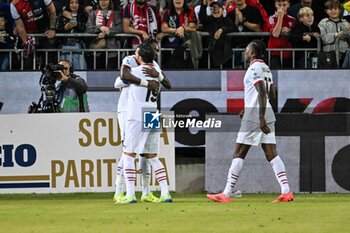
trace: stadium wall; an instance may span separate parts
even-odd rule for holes
[[[278,154],[285,163],[289,184],[294,192],[334,192],[345,193],[350,191],[350,185],[348,181],[350,177],[350,114],[285,114],[279,113],[277,117],[276,127],[277,145]],[[206,144],[205,189],[209,192],[216,193],[222,191],[225,186],[229,167],[232,159],[234,145],[241,121],[239,117],[226,114],[208,114],[208,118],[214,118],[223,122],[223,129],[233,129],[231,130],[206,130]],[[279,186],[270,165],[266,160],[263,152],[260,147],[252,147],[245,160],[245,164],[236,187],[244,192],[252,193],[263,192],[279,192]]]
[[[161,93],[161,104],[163,109],[170,110],[183,114],[191,113],[204,120],[207,113],[237,113],[243,106],[243,81],[244,71],[215,71],[167,71],[166,73],[172,83],[173,88],[169,91],[165,90]],[[278,100],[274,105],[278,112],[283,113],[293,112],[306,113],[348,110],[350,96],[348,74],[348,70],[280,70],[273,72],[275,85],[278,90]],[[177,177],[187,177],[187,179],[176,179],[176,191],[199,191],[204,189],[205,172],[204,161],[204,148],[206,144],[205,130],[176,130],[175,136],[176,158],[176,167]],[[0,100],[3,104],[0,114],[12,114],[25,113],[29,104],[33,101],[38,101],[40,94],[39,80],[41,72],[0,72]],[[118,72],[110,71],[92,71],[90,72],[76,72],[82,77],[86,79],[89,87],[88,94],[91,112],[111,112],[116,111],[119,92],[112,87]],[[325,141],[339,141],[339,137],[335,139],[328,135]],[[195,154],[191,160],[186,157]],[[318,187],[313,191],[325,189]],[[331,150],[328,146],[323,150]],[[300,191],[309,189],[304,187]],[[304,185],[308,187],[309,183]]]

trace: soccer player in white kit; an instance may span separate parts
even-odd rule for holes
[[[143,67],[139,73],[135,72],[136,71],[129,72],[130,68],[134,68],[140,66],[135,56],[128,56],[123,59],[122,69],[123,75],[136,80],[136,83],[146,86],[150,89],[148,92],[153,91],[159,92],[158,87],[152,84],[151,87],[143,82],[136,77],[141,76],[157,77],[161,83],[165,88],[170,89],[171,87],[170,81],[164,75],[155,61],[153,61],[152,67],[147,68]],[[160,200],[153,195],[149,190],[150,174],[149,161],[152,161],[153,167],[157,166],[157,162],[160,162],[158,158],[146,158],[143,156],[140,157],[140,167],[142,182],[142,194],[141,201],[146,202],[161,202],[166,200],[162,194],[164,200]],[[116,88],[124,87],[121,94],[118,104],[118,117],[122,135],[122,140],[124,140],[125,131],[130,131],[126,125],[126,110],[129,109],[132,113],[134,104],[132,100],[129,104],[128,95],[130,89],[118,76],[115,83]],[[123,155],[118,164],[116,186],[116,192],[113,199],[114,203],[132,203],[134,200],[121,201],[124,197],[122,185],[123,178],[122,174],[125,173],[130,174],[130,171],[123,171],[124,164],[124,160],[131,160],[125,155]],[[159,50],[157,41],[151,39],[144,42],[144,44],[148,44],[149,47],[153,49],[156,54]],[[147,88],[138,86],[142,92],[147,91]],[[155,82],[152,79],[147,81],[148,83]],[[124,69],[125,65],[129,69]],[[156,175],[159,173],[156,169]],[[125,72],[125,71],[127,71],[127,76]],[[139,136],[139,133],[135,134]],[[168,194],[167,190],[165,194]],[[143,96],[141,99],[146,97]],[[159,135],[157,141],[159,140]]]
[[[223,193],[215,194],[207,194],[208,198],[217,202],[231,202],[233,194],[234,187],[238,180],[240,172],[243,166],[245,158],[251,146],[256,146],[261,145],[267,159],[270,163],[281,188],[281,195],[272,202],[282,202],[293,201],[293,195],[289,187],[285,167],[283,162],[277,154],[274,127],[276,119],[269,101],[269,94],[274,96],[273,82],[272,75],[269,67],[265,64],[263,60],[266,53],[266,48],[264,42],[260,40],[254,40],[246,46],[245,57],[250,63],[249,67],[244,77],[244,101],[245,107],[241,114],[242,120],[240,129],[237,137],[234,155],[227,178],[227,183]]]

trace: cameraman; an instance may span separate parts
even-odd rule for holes
[[[89,112],[89,110],[86,92],[88,87],[84,79],[77,75],[73,73],[74,71],[71,62],[67,60],[61,60],[58,64],[63,66],[63,70],[56,70],[53,72],[59,73],[61,82],[57,88],[56,99],[60,107],[60,112]]]

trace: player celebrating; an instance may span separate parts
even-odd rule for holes
[[[128,108],[128,93],[129,85],[124,83],[119,76],[114,83],[115,88],[122,88],[118,103],[118,118],[121,134],[122,141],[124,141],[125,130],[126,124],[126,112]],[[140,157],[139,170],[141,174],[142,184],[142,194],[141,201],[146,202],[159,202],[158,198],[153,195],[149,188],[150,180],[150,165],[148,160],[141,153]],[[124,198],[124,192],[123,187],[124,183],[123,168],[123,161],[125,156],[122,156],[117,166],[116,186],[116,190],[115,194],[113,198],[113,203],[117,203]],[[141,80],[133,75],[131,72],[131,68],[139,66],[136,57],[133,55],[124,58],[122,64],[121,75],[133,80],[134,80],[134,83],[140,83]],[[161,82],[161,83],[165,88],[170,89],[171,85],[165,74],[161,72],[159,67],[157,63],[153,61],[153,67],[143,69],[143,73],[151,77],[158,78]],[[153,39],[149,39],[143,42],[143,43],[149,46],[151,46],[155,54],[155,59],[158,54],[159,50],[158,42]],[[153,84],[154,80],[150,80],[148,87],[151,91],[158,90],[158,86]]]
[[[263,62],[266,52],[266,48],[264,43],[260,40],[254,40],[246,46],[245,56],[250,65],[244,77],[244,97],[245,109],[239,114],[243,117],[240,129],[238,134],[233,158],[227,179],[227,183],[223,193],[215,194],[207,194],[208,198],[217,202],[231,202],[232,200],[234,186],[236,184],[246,156],[251,146],[261,145],[267,159],[270,163],[281,188],[281,195],[272,202],[282,202],[293,201],[293,195],[289,187],[285,167],[283,162],[277,154],[274,126],[276,120],[272,108],[270,104],[268,95],[274,96],[273,82],[271,72],[268,66]]]
[[[159,91],[151,91],[143,87],[149,86],[149,82],[155,81],[148,77],[144,73],[145,70],[153,66],[154,53],[150,45],[145,44],[141,44],[136,51],[135,56],[140,66],[132,69],[133,76],[128,77],[123,75],[121,76],[122,80],[131,83],[136,83],[129,86],[128,103],[129,108],[127,112],[127,122],[125,134],[123,158],[124,172],[127,194],[119,203],[123,204],[136,202],[134,186],[135,185],[136,175],[134,161],[136,154],[143,154],[151,164],[155,171],[156,176],[161,188],[161,197],[159,198],[159,202],[172,202],[172,200],[168,190],[166,170],[157,156],[159,147],[160,132],[153,129],[146,131],[142,131],[142,110],[146,108],[151,111],[156,111],[157,107],[157,103],[156,103]],[[161,77],[159,77],[159,81],[163,81]]]

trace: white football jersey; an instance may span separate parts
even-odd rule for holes
[[[118,107],[117,112],[127,111],[128,103],[128,92],[129,86],[125,86],[127,87],[122,88],[118,102]],[[127,66],[131,69],[139,66],[134,55],[124,57],[122,62],[122,66]],[[160,70],[159,65],[158,66],[157,62],[153,61],[153,64],[155,68],[158,72]]]
[[[142,121],[142,109],[146,109],[149,111],[156,111],[157,107],[157,102],[159,91],[156,95],[146,87],[141,86],[133,84],[130,84],[128,92],[128,103],[127,120],[133,120]],[[153,64],[145,64],[131,69],[131,73],[135,76],[141,79],[150,80],[154,80],[158,81],[158,80],[150,77],[146,77],[146,76],[142,71],[143,67],[153,66]]]
[[[259,123],[259,109],[258,92],[255,87],[255,84],[259,82],[264,82],[264,86],[266,87],[266,91],[267,99],[265,117],[266,122],[272,122],[276,120],[273,111],[271,104],[270,105],[268,94],[270,91],[271,84],[273,84],[272,74],[269,67],[265,64],[263,60],[257,60],[252,61],[244,77],[244,98],[245,110],[243,120],[253,121]]]

